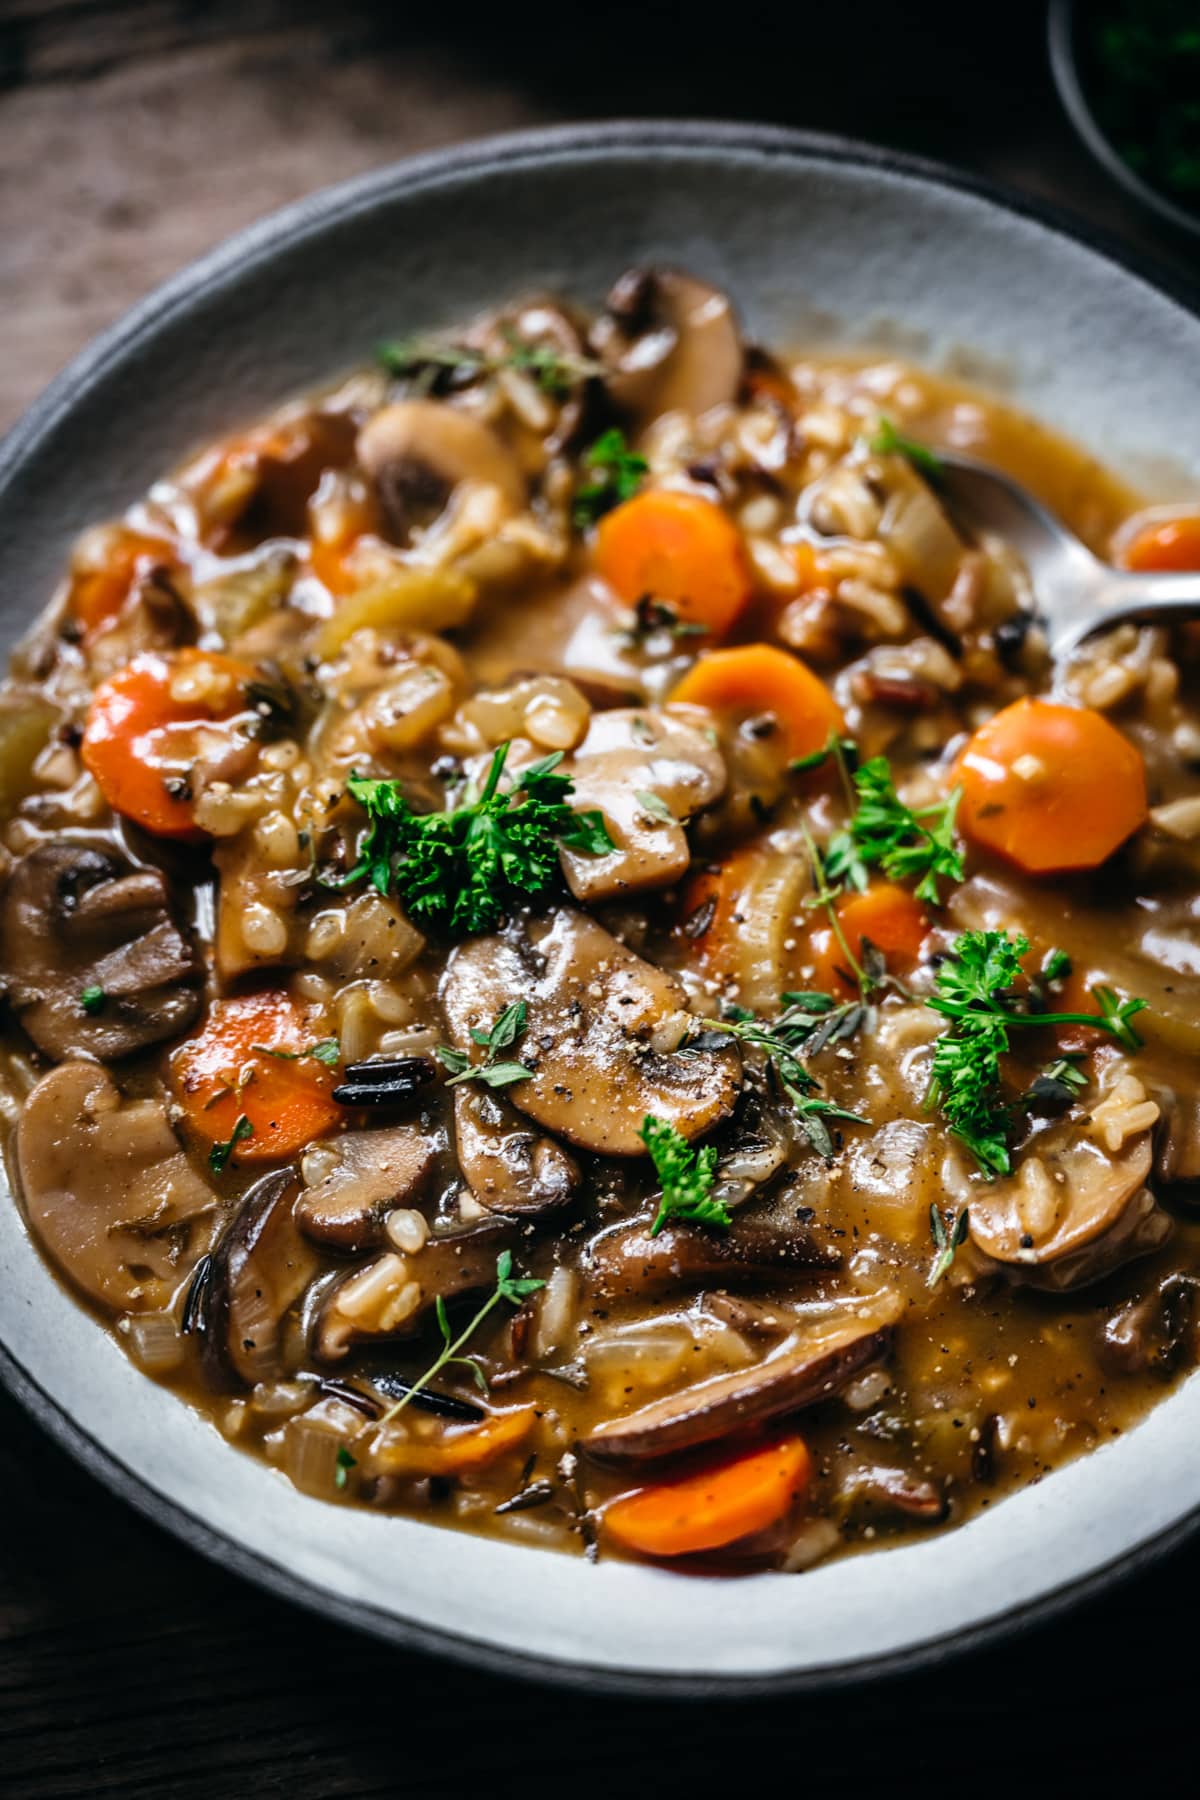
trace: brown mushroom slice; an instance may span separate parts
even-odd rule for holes
[[[597,1427],[582,1442],[582,1448],[595,1460],[613,1464],[637,1463],[674,1455],[812,1405],[833,1395],[860,1371],[888,1355],[892,1340],[892,1327],[877,1317],[813,1329],[801,1342],[757,1364],[701,1382]]]
[[[281,1351],[283,1320],[318,1271],[317,1255],[299,1232],[293,1214],[299,1180],[292,1169],[266,1174],[249,1190],[218,1243],[205,1276],[198,1312],[202,1358],[211,1383],[220,1388],[252,1386],[282,1373]]]
[[[28,1222],[45,1253],[89,1298],[114,1311],[158,1311],[168,1306],[190,1255],[204,1247],[202,1226],[215,1212],[216,1198],[189,1163],[171,1129],[161,1099],[123,1100],[108,1071],[90,1062],[66,1062],[43,1077],[27,1097],[16,1133],[17,1166]]]
[[[459,1168],[476,1200],[489,1211],[517,1215],[550,1212],[568,1203],[578,1189],[581,1177],[577,1162],[552,1139],[532,1130],[499,1094],[471,1083],[458,1086],[455,1091],[455,1132]]]
[[[681,1053],[677,1049],[694,1020],[686,1010],[684,989],[672,976],[640,959],[592,919],[568,908],[532,925],[526,938],[494,936],[462,944],[448,962],[441,995],[454,1045],[478,1057],[471,1027],[487,1030],[516,996],[527,1000],[527,1023],[515,1052],[534,1073],[506,1089],[506,1099],[554,1135],[584,1149],[619,1157],[646,1154],[639,1132],[648,1114],[666,1120],[690,1140],[708,1132],[731,1111],[739,1089],[742,1059],[734,1044]]]
[[[345,1275],[333,1285],[320,1306],[313,1336],[313,1353],[319,1362],[329,1364],[342,1360],[353,1344],[410,1337],[420,1330],[439,1299],[445,1304],[494,1287],[499,1253],[514,1246],[522,1227],[513,1219],[496,1219],[449,1232],[433,1234],[422,1249],[408,1256],[390,1252]]]
[[[432,399],[409,399],[387,405],[371,416],[361,428],[357,442],[357,459],[375,487],[397,541],[404,542],[415,527],[428,523],[444,509],[455,489],[466,481],[496,489],[507,512],[517,512],[526,502],[525,485],[514,457],[491,428],[466,410]]]
[[[576,784],[571,803],[579,810],[599,809],[616,848],[600,857],[561,846],[560,854],[564,875],[576,899],[588,904],[673,883],[687,871],[691,854],[684,827],[693,815],[719,798],[725,787],[726,773],[722,754],[696,727],[666,713],[641,709],[620,709],[593,714],[585,737],[563,767]]]
[[[1060,1145],[1026,1156],[1013,1177],[977,1186],[970,1200],[970,1239],[975,1248],[1011,1280],[1059,1292],[1093,1282],[1122,1264],[1157,1249],[1172,1232],[1171,1222],[1145,1184],[1151,1168],[1152,1152],[1150,1132],[1142,1132],[1113,1154],[1077,1132]]]
[[[872,1464],[853,1469],[839,1485],[834,1502],[835,1509],[841,1517],[865,1520],[898,1515],[922,1523],[931,1524],[943,1522],[949,1513],[949,1500],[943,1487],[938,1483],[902,1467],[878,1464]]]
[[[394,1208],[411,1206],[425,1193],[439,1147],[435,1137],[408,1125],[385,1129],[351,1131],[335,1137],[311,1151],[305,1160],[305,1173],[316,1177],[301,1192],[295,1206],[296,1224],[309,1238],[338,1250],[356,1254],[380,1246],[385,1240],[386,1214]]]
[[[606,386],[618,408],[647,420],[667,412],[681,411],[696,417],[737,399],[744,367],[744,351],[731,301],[711,284],[680,270],[629,270],[615,285],[608,298],[607,309],[593,327],[590,342],[607,367]]]
[[[191,1023],[200,1009],[202,966],[192,940],[170,915],[166,880],[158,869],[136,869],[113,852],[69,839],[38,844],[14,865],[5,894],[0,955],[10,1003],[21,1024],[40,1050],[55,1060],[82,1054],[106,1060],[123,1056],[177,1034]],[[94,1011],[85,1010],[81,996],[90,990],[96,995]]]
[[[727,1286],[787,1285],[839,1267],[843,1259],[836,1245],[812,1223],[788,1218],[784,1209],[769,1208],[737,1213],[727,1231],[721,1232],[680,1224],[669,1225],[654,1238],[645,1226],[623,1222],[600,1233],[585,1249],[585,1269],[590,1290],[608,1302],[633,1297],[640,1299],[702,1287],[714,1282]]]
[[[1105,1324],[1097,1347],[1101,1362],[1116,1373],[1131,1376],[1153,1374],[1166,1381],[1186,1361],[1192,1360],[1194,1352],[1200,1284],[1195,1277],[1175,1270],[1156,1283],[1148,1294],[1121,1307]]]

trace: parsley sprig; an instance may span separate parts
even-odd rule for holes
[[[717,1161],[717,1149],[711,1145],[694,1149],[671,1124],[653,1115],[646,1115],[639,1135],[649,1152],[661,1185],[660,1203],[649,1234],[655,1238],[671,1220],[710,1225],[724,1229],[731,1224],[731,1216],[722,1202],[710,1198]]]
[[[546,1285],[542,1279],[514,1276],[512,1252],[505,1249],[498,1257],[494,1290],[458,1336],[454,1337],[442,1295],[437,1297],[435,1310],[442,1341],[442,1350],[431,1365],[377,1421],[381,1429],[393,1419],[448,1366],[457,1365],[467,1368],[476,1384],[484,1394],[488,1392],[487,1379],[476,1357],[462,1355],[466,1344],[487,1318],[502,1301],[519,1308],[528,1297]]]
[[[488,1030],[472,1027],[470,1033],[472,1040],[486,1051],[483,1062],[474,1064],[468,1054],[450,1046],[435,1046],[435,1055],[451,1073],[448,1088],[474,1079],[491,1088],[500,1088],[530,1077],[534,1071],[517,1062],[498,1060],[499,1052],[510,1047],[525,1030],[528,1007],[523,999],[506,1006]]]
[[[377,359],[394,377],[428,380],[442,370],[468,381],[509,369],[527,373],[547,394],[559,399],[580,382],[603,373],[603,365],[593,359],[563,351],[550,343],[525,340],[509,327],[504,334],[508,348],[500,354],[451,340],[418,336],[386,342],[378,346]]]
[[[349,777],[347,791],[368,813],[370,828],[362,842],[358,864],[342,879],[345,885],[365,876],[380,893],[396,892],[414,922],[456,937],[493,930],[513,897],[542,893],[557,878],[559,844],[597,856],[615,848],[599,810],[575,812],[567,802],[573,790],[572,778],[556,772],[563,755],[558,751],[529,766],[512,788],[500,788],[509,742],[496,748],[480,793],[445,811],[419,815],[411,809],[398,780]]]
[[[926,1284],[931,1289],[936,1287],[952,1265],[957,1251],[966,1240],[969,1233],[969,1210],[964,1207],[956,1216],[949,1230],[936,1203],[931,1203],[929,1211],[931,1235],[937,1253]]]
[[[810,1144],[823,1158],[832,1159],[835,1149],[827,1121],[834,1118],[863,1124],[863,1116],[843,1108],[819,1092],[818,1084],[799,1058],[815,1055],[832,1044],[850,1038],[867,1022],[868,1010],[860,1001],[837,1005],[828,994],[795,992],[783,995],[784,1010],[773,1021],[765,1021],[744,1008],[730,1006],[724,1018],[705,1020],[703,1030],[683,1047],[700,1048],[711,1033],[725,1033],[762,1053],[779,1087],[791,1104]]]
[[[847,828],[830,839],[824,866],[831,882],[843,882],[864,892],[868,884],[868,868],[877,865],[890,880],[919,879],[915,897],[932,905],[940,904],[938,880],[962,881],[964,873],[963,851],[955,839],[955,821],[962,790],[956,787],[945,800],[913,811],[898,798],[887,759],[881,756],[870,759],[853,773],[852,779],[857,805]]]
[[[572,512],[575,525],[581,529],[595,523],[604,513],[633,496],[649,466],[643,455],[630,450],[623,432],[615,427],[604,432],[583,455],[583,464],[591,473],[593,479],[576,489]]]
[[[1137,1050],[1142,1042],[1130,1022],[1147,1004],[1140,999],[1121,1000],[1110,987],[1098,986],[1091,991],[1100,1009],[1098,1013],[1031,1011],[1017,990],[1029,944],[1025,936],[995,931],[969,931],[957,937],[937,972],[934,993],[925,1003],[952,1023],[937,1040],[933,1056],[929,1102],[939,1106],[952,1134],[962,1141],[988,1175],[1009,1174],[1012,1165],[1007,1140],[1013,1109],[1003,1098],[1000,1062],[1009,1049],[1011,1029],[1080,1022],[1107,1032],[1127,1050]],[[1047,1071],[1071,1088],[1074,1077],[1062,1075],[1062,1060]]]

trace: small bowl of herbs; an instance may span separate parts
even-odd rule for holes
[[[1200,236],[1200,0],[1052,0],[1050,15],[1051,62],[1059,94],[1076,129],[1098,161],[1141,203],[1181,230]]]

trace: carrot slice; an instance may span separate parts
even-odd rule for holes
[[[673,1557],[718,1549],[766,1528],[787,1513],[811,1480],[811,1458],[803,1440],[795,1436],[783,1438],[698,1473],[638,1490],[608,1504],[602,1519],[607,1532],[626,1548],[648,1556]]]
[[[844,715],[828,688],[799,658],[778,647],[760,642],[704,654],[669,695],[670,702],[701,706],[725,717],[735,726],[750,718],[773,717],[782,735],[788,758],[811,755],[826,744],[831,733],[845,731]]]
[[[1119,560],[1122,566],[1133,571],[1147,572],[1190,571],[1200,570],[1200,514],[1180,514],[1167,518],[1159,517],[1138,530],[1120,549]]]
[[[972,736],[956,762],[952,777],[964,790],[958,821],[965,836],[1034,875],[1097,868],[1143,824],[1147,815],[1146,775],[1141,753],[1101,714],[1093,710],[1025,698],[999,712]]]
[[[136,576],[143,570],[158,565],[173,565],[175,561],[171,545],[166,539],[152,537],[122,525],[87,534],[72,559],[72,578],[69,599],[71,612],[89,635],[115,617],[128,597]]]
[[[186,792],[186,776],[196,754],[192,735],[197,728],[246,710],[244,687],[251,670],[232,658],[186,648],[173,656],[145,652],[96,688],[87,716],[81,748],[82,759],[112,808],[156,835],[194,839],[198,836],[191,801]]]
[[[724,635],[747,604],[752,588],[750,569],[739,532],[725,512],[716,504],[697,495],[667,490],[651,490],[634,496],[606,515],[598,526],[595,553],[597,571],[620,598],[632,606],[646,595],[670,605],[683,622],[705,626],[716,635]]]
[[[843,899],[836,908],[839,925],[853,954],[861,963],[865,940],[884,953],[889,970],[901,976],[910,972],[919,959],[922,947],[931,925],[923,907],[909,891],[892,883],[880,883],[863,892]],[[810,941],[815,958],[814,985],[818,990],[846,998],[858,990],[845,965],[845,955],[832,927],[826,924],[812,930]]]
[[[492,1415],[480,1424],[451,1432],[436,1440],[412,1439],[379,1443],[372,1459],[381,1473],[421,1476],[452,1475],[480,1468],[522,1444],[533,1427],[537,1415],[534,1407],[526,1406]]]
[[[338,1077],[315,1058],[299,1056],[320,1035],[309,1028],[304,1013],[283,990],[267,991],[214,1002],[201,1031],[181,1045],[171,1059],[171,1081],[191,1128],[199,1138],[212,1144],[229,1143],[241,1118],[248,1120],[251,1133],[235,1142],[231,1156],[238,1162],[253,1163],[291,1155],[335,1129],[345,1116],[331,1094]]]

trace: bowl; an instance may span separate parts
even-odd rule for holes
[[[420,157],[315,196],[251,229],[156,292],[65,372],[0,448],[0,627],[11,642],[51,591],[74,533],[118,510],[196,444],[339,372],[384,337],[454,322],[505,295],[542,284],[595,301],[623,266],[640,259],[680,262],[737,296],[751,333],[779,343],[888,347],[935,367],[977,377],[1101,453],[1132,479],[1172,457],[1182,479],[1200,479],[1200,415],[1180,371],[1200,360],[1200,318],[1185,296],[1036,208],[952,173],[869,148],[750,126],[622,123],[514,136]],[[47,1271],[7,1196],[0,1197],[0,1376],[47,1430],[107,1485],[200,1551],[269,1588],[380,1636],[500,1669],[610,1689],[701,1694],[818,1687],[936,1660],[1065,1606],[1180,1539],[1200,1513],[1200,1376],[1187,1381],[1130,1434],[1014,1495],[952,1533],[819,1566],[802,1575],[703,1579],[624,1561],[591,1563],[307,1498],[145,1377]]]
[[[1096,161],[1142,206],[1179,232],[1193,239],[1200,237],[1200,212],[1189,210],[1143,179],[1120,153],[1098,119],[1089,97],[1087,76],[1088,58],[1083,35],[1088,22],[1089,6],[1074,0],[1052,0],[1048,18],[1048,34],[1051,68],[1059,96],[1073,126]]]

